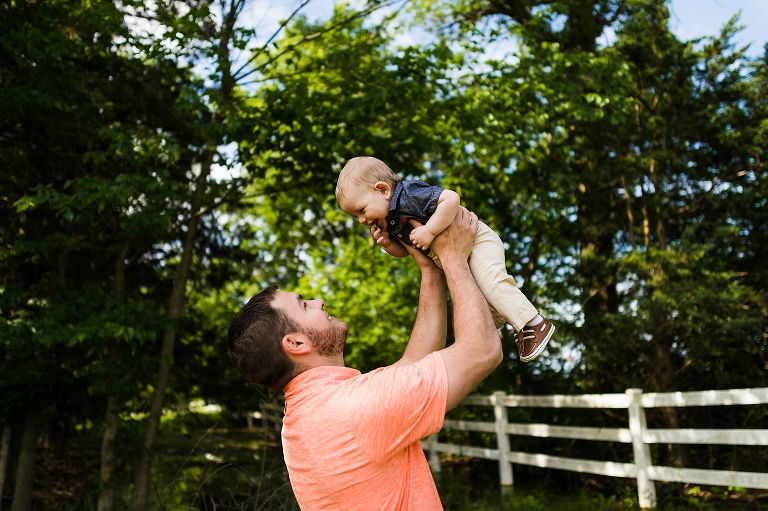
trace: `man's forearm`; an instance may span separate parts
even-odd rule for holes
[[[447,289],[445,277],[442,271],[435,269],[423,271],[422,275],[416,319],[407,347],[402,358],[398,363],[399,365],[415,363],[431,353],[445,347],[447,332]]]
[[[487,301],[475,282],[468,265],[463,262],[459,264],[444,264],[448,288],[452,299],[454,323],[454,336],[458,342],[465,342],[478,345],[479,351],[484,351],[487,346],[490,352],[498,342],[498,334],[492,319]]]
[[[443,265],[453,305],[455,342],[449,347],[441,352],[449,372],[449,388],[446,406],[448,410],[454,407],[501,363],[502,353],[499,336],[493,322],[487,302],[479,289],[465,261],[453,263],[443,261]]]

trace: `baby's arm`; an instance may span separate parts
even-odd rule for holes
[[[440,195],[436,209],[434,213],[425,225],[415,228],[410,235],[411,240],[417,248],[424,249],[428,248],[435,236],[439,234],[453,222],[460,205],[460,199],[458,194],[451,190],[445,189]]]
[[[392,240],[389,236],[386,228],[380,228],[377,226],[371,226],[371,233],[376,243],[382,247],[388,254],[397,257],[407,257],[409,254],[405,246],[397,240]]]

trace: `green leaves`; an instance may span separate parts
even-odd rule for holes
[[[366,371],[399,358],[415,317],[419,275],[412,260],[391,258],[371,243],[370,234],[340,211],[333,196],[338,171],[351,156],[376,155],[401,175],[451,187],[506,243],[508,269],[533,303],[559,324],[548,359],[522,366],[513,355],[489,384],[515,392],[619,391],[630,385],[676,385],[672,390],[737,386],[764,381],[765,325],[768,274],[765,269],[767,108],[765,59],[751,60],[730,42],[736,25],[698,43],[679,41],[668,30],[669,13],[662,0],[550,2],[533,9],[521,3],[463,1],[411,3],[413,18],[365,17],[339,5],[330,20],[293,19],[267,44],[262,28],[212,10],[217,4],[134,4],[158,23],[139,33],[109,1],[72,6],[54,1],[15,3],[0,23],[0,44],[9,51],[0,64],[0,200],[0,302],[3,369],[0,373],[0,402],[25,415],[60,400],[65,421],[100,420],[105,395],[117,393],[131,409],[140,409],[151,382],[168,302],[191,219],[199,219],[185,296],[189,312],[173,323],[181,341],[174,355],[174,400],[196,395],[237,407],[253,407],[258,397],[233,374],[222,343],[230,318],[249,297],[271,283],[325,300],[328,311],[351,324],[347,364]],[[434,38],[402,40],[403,27],[422,21]],[[212,178],[197,180],[209,162]],[[504,333],[505,348],[514,351],[509,331]],[[616,39],[597,38],[610,28]]]

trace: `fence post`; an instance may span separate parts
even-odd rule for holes
[[[429,454],[428,463],[433,474],[441,473],[441,465],[440,454],[437,449],[438,438],[438,434],[436,433],[429,436],[427,440],[427,447]]]
[[[495,428],[497,439],[497,445],[499,453],[499,464],[500,480],[502,495],[510,491],[513,484],[513,478],[512,465],[508,455],[510,448],[509,436],[506,432],[506,426],[508,422],[508,416],[507,407],[504,405],[505,395],[503,391],[497,391],[492,396],[495,420]]]
[[[627,389],[626,394],[631,398],[628,411],[629,417],[629,428],[632,440],[632,444],[635,461],[637,468],[637,480],[639,504],[641,509],[655,509],[657,505],[654,482],[649,479],[647,469],[652,463],[649,446],[644,442],[645,433],[647,428],[645,412],[641,404],[642,389]]]

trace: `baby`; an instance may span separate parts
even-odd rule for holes
[[[336,198],[342,210],[356,218],[362,224],[369,226],[376,242],[389,254],[396,257],[407,257],[409,253],[403,244],[411,245],[429,256],[441,267],[439,259],[429,249],[432,240],[452,223],[460,205],[460,198],[456,192],[417,181],[401,180],[384,162],[372,157],[357,157],[348,161],[342,170],[337,181]],[[519,289],[514,280],[506,271],[504,248],[500,236],[480,221],[469,263],[473,275],[490,306],[497,329],[507,323],[515,329],[520,360],[527,363],[542,354],[555,329],[554,325],[543,317]],[[421,224],[417,226],[411,224],[411,219]]]

